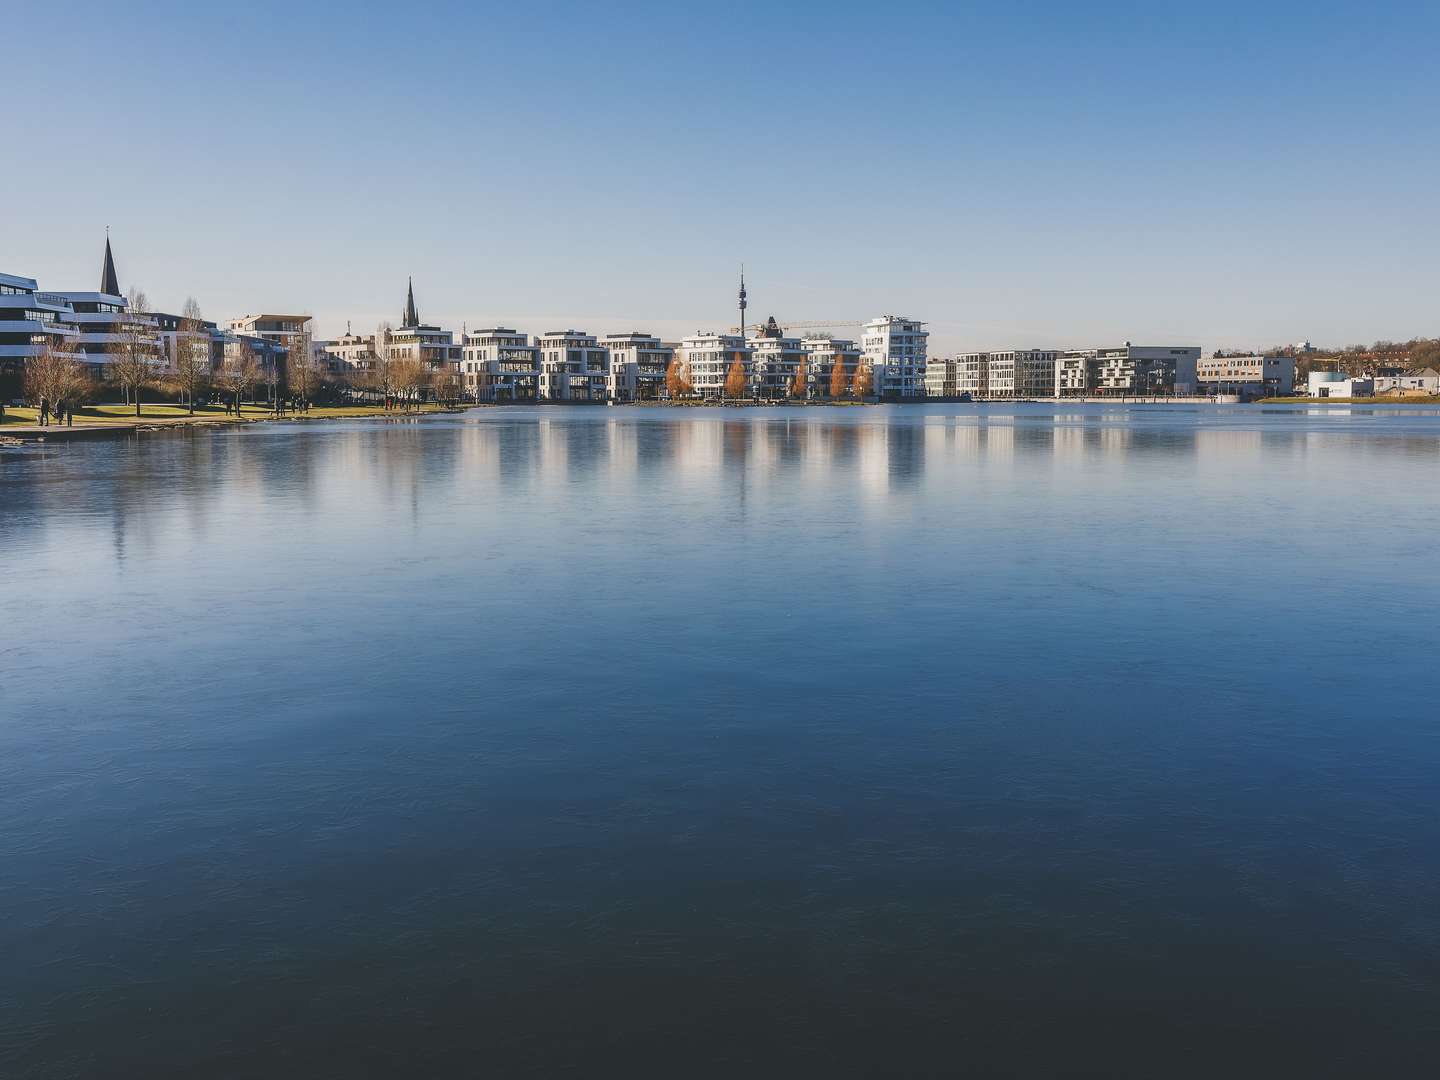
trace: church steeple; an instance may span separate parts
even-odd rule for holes
[[[121,295],[116,272],[107,228],[105,248],[100,287],[100,292],[108,295],[117,296]]]
[[[404,313],[402,317],[402,326],[411,327],[420,325],[419,318],[414,299],[413,290],[413,278],[407,280],[407,298]]]

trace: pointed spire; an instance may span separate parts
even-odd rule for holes
[[[100,292],[109,295],[117,296],[121,295],[114,263],[109,237],[108,225],[107,230]]]
[[[418,313],[415,305],[413,293],[413,278],[408,279],[406,306],[402,318],[402,326],[411,327],[420,325]]]

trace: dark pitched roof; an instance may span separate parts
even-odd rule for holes
[[[115,296],[121,295],[110,243],[107,233],[101,281],[99,292]]]
[[[402,326],[408,327],[419,326],[420,322],[413,295],[413,279],[408,279],[407,292],[407,298],[404,313],[402,317]]]

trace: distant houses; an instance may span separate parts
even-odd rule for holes
[[[336,340],[315,340],[309,313],[259,313],[232,318],[225,323],[149,310],[142,298],[124,295],[107,235],[97,291],[42,291],[33,278],[0,273],[0,399],[23,397],[26,363],[43,353],[70,358],[93,384],[113,383],[117,357],[139,353],[155,368],[157,385],[204,339],[215,371],[254,361],[258,379],[277,395],[299,380],[301,362],[335,393],[434,395],[474,402],[631,403],[675,398],[779,401],[975,399],[980,400],[1105,399],[1194,396],[1244,401],[1296,393],[1296,354],[1311,356],[1310,342],[1269,355],[1210,355],[1193,345],[1122,345],[1061,350],[1029,348],[962,352],[950,357],[930,357],[925,322],[893,313],[859,324],[859,341],[814,331],[821,323],[788,329],[772,316],[757,326],[745,326],[747,299],[743,278],[738,296],[739,328],[704,330],[671,342],[641,329],[598,336],[574,327],[533,335],[504,325],[456,332],[421,320],[410,280],[398,327],[385,322],[372,334],[347,333]],[[1310,370],[1302,390],[1317,398],[1440,394],[1440,375],[1434,368],[1392,367],[1352,374]]]

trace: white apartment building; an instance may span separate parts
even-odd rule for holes
[[[1202,394],[1215,395],[1236,395],[1243,401],[1262,397],[1291,395],[1294,387],[1295,361],[1294,356],[1275,356],[1249,355],[1236,357],[1205,357],[1198,361],[1196,373],[1197,391]]]
[[[540,337],[541,366],[540,395],[542,399],[554,401],[605,401],[609,371],[608,351],[594,337],[581,330],[568,329],[548,332]]]
[[[1121,347],[1069,350],[1058,353],[1055,370],[1054,396],[1192,395],[1196,393],[1196,372],[1201,350],[1197,347],[1139,346],[1127,342]]]
[[[1055,375],[1058,352],[1053,350],[1010,350],[989,353],[989,397],[994,398],[1007,398],[1029,400],[1054,397]]]
[[[155,320],[148,315],[129,312],[127,300],[121,295],[104,292],[39,293],[40,298],[69,309],[61,318],[78,332],[74,342],[77,353],[81,353],[93,376],[102,379],[108,378],[107,368],[123,344],[136,334],[140,337],[143,349],[152,359],[156,367],[163,367],[165,360]]]
[[[608,334],[602,341],[609,358],[607,393],[612,402],[627,402],[661,399],[665,394],[667,372],[675,354],[674,349],[655,337],[641,332]]]
[[[454,343],[452,332],[429,325],[416,325],[388,331],[382,331],[380,345],[390,360],[418,360],[432,371],[457,371],[462,358],[462,347]]]
[[[804,352],[800,338],[786,337],[772,315],[753,337],[749,339],[750,353],[749,393],[754,397],[763,400],[775,400],[788,397],[794,380],[804,358]]]
[[[925,395],[925,375],[928,334],[919,321],[900,316],[886,315],[865,324],[862,337],[863,354],[873,374],[873,392],[882,398],[917,398]]]
[[[540,346],[531,344],[527,335],[510,328],[494,327],[471,331],[465,334],[461,367],[462,385],[468,395],[478,402],[536,402],[540,396],[542,369]]]
[[[373,369],[377,358],[375,350],[375,335],[354,335],[347,326],[346,334],[337,339],[323,343],[324,350],[342,371],[367,371]]]
[[[969,394],[975,398],[987,398],[989,394],[989,354],[984,352],[969,352],[959,354],[955,359],[955,387],[957,395]]]
[[[311,316],[304,314],[275,314],[265,313],[245,316],[229,320],[226,325],[229,330],[238,335],[263,338],[285,347],[287,352],[301,339],[310,333]]]
[[[735,360],[739,359],[745,371],[748,391],[751,368],[749,343],[741,336],[706,332],[682,339],[679,356],[688,365],[693,391],[701,397],[723,397],[726,375]]]
[[[35,279],[0,273],[0,401],[11,401],[22,396],[25,364],[49,347],[82,360],[78,352],[78,331],[64,319],[72,313],[66,304],[42,299]]]
[[[959,395],[956,385],[956,362],[954,358],[943,358],[933,357],[927,359],[925,378],[926,397],[937,398],[951,398]]]
[[[847,386],[852,387],[861,362],[862,353],[854,341],[827,337],[805,338],[801,343],[807,370],[808,400],[823,400],[829,398],[834,366],[838,362],[845,368]]]
[[[978,399],[1013,399],[1030,400],[1053,397],[1055,389],[1057,352],[1049,350],[1007,350],[992,352],[971,352],[959,354],[955,359],[954,394],[968,394]]]

